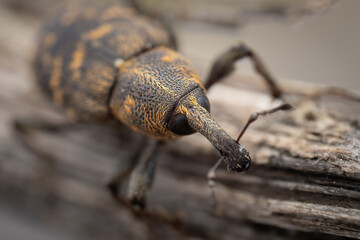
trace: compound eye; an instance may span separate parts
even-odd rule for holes
[[[189,125],[186,117],[185,114],[178,114],[173,118],[171,119],[169,125],[169,129],[176,134],[181,135],[187,135],[191,134],[195,132]]]
[[[206,96],[199,96],[197,99],[198,104],[204,108],[209,112],[210,112],[210,105],[209,101]]]

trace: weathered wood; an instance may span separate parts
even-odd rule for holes
[[[227,173],[225,166],[220,167],[216,191],[220,204],[220,216],[213,215],[209,203],[209,191],[206,180],[206,173],[219,156],[206,139],[197,134],[168,143],[160,157],[156,180],[148,200],[149,209],[153,211],[166,211],[174,215],[183,216],[182,226],[175,228],[152,218],[136,217],[128,210],[113,201],[105,188],[106,181],[138,136],[125,128],[117,129],[110,126],[76,126],[54,133],[31,131],[27,139],[31,147],[45,151],[47,159],[41,158],[23,146],[12,130],[12,121],[15,117],[34,116],[46,118],[60,122],[65,121],[61,111],[52,106],[35,87],[30,61],[36,40],[36,31],[41,20],[33,14],[23,14],[38,11],[4,6],[0,8],[0,26],[9,31],[0,31],[0,188],[1,202],[17,209],[47,227],[52,227],[91,239],[183,239],[185,235],[190,239],[270,239],[304,239],[317,239],[322,238],[339,239],[343,236],[360,239],[360,96],[343,90],[321,88],[299,83],[282,83],[289,93],[286,97],[297,107],[294,111],[281,113],[260,120],[250,127],[241,142],[249,149],[254,162],[248,174]],[[258,79],[236,73],[223,84],[215,87],[209,92],[213,116],[235,138],[251,112],[269,108],[271,102]],[[13,28],[7,28],[11,21]]]

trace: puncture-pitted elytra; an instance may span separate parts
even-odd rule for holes
[[[230,170],[245,171],[250,167],[251,160],[249,154],[243,146],[233,139],[214,121],[209,112],[211,107],[205,92],[209,87],[233,71],[235,61],[244,57],[252,58],[256,69],[267,82],[273,97],[280,97],[281,93],[272,78],[256,55],[243,44],[236,44],[220,56],[214,64],[205,85],[200,80],[188,60],[176,51],[171,33],[159,23],[145,16],[141,15],[134,9],[116,4],[112,5],[89,3],[82,3],[65,7],[49,20],[43,30],[35,61],[35,67],[39,84],[58,106],[64,108],[68,116],[75,121],[107,122],[114,119],[154,140],[140,144],[137,153],[123,160],[118,172],[109,185],[114,195],[117,195],[117,186],[124,177],[131,173],[128,194],[130,202],[141,207],[145,206],[146,191],[150,187],[154,173],[156,154],[160,141],[176,138],[180,136],[198,132],[207,138],[221,154],[221,161],[225,162]],[[271,111],[288,109],[289,105],[283,105]],[[213,177],[217,165],[212,170],[209,178]],[[267,111],[259,114],[270,113]]]

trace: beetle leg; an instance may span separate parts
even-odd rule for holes
[[[140,155],[142,151],[146,144],[146,137],[142,137],[140,141],[130,150],[130,154],[126,157],[120,161],[116,171],[111,178],[112,179],[108,182],[107,186],[111,193],[113,197],[117,200],[119,200],[119,198],[118,193],[121,182],[127,177],[128,177],[136,165],[140,157]]]
[[[148,145],[143,150],[141,155],[135,167],[130,176],[127,197],[132,204],[137,207],[141,209],[145,209],[146,195],[147,192],[151,187],[154,177],[157,155],[162,144],[162,142],[157,140],[149,139]]]
[[[234,71],[234,63],[239,60],[248,57],[252,60],[255,69],[264,79],[271,93],[272,97],[277,98],[281,98],[282,91],[276,83],[274,79],[265,66],[262,61],[255,52],[242,43],[237,43],[231,47],[217,58],[213,64],[209,75],[205,83],[205,88],[208,89],[214,84],[222,79]]]
[[[177,229],[181,228],[182,222],[182,215],[173,215],[163,211],[148,211],[150,210],[142,211],[145,209],[146,197],[147,192],[151,187],[154,178],[157,155],[163,142],[156,140],[144,137],[141,142],[135,150],[136,152],[131,158],[133,163],[131,168],[124,169],[122,164],[122,170],[120,170],[114,179],[117,183],[131,172],[128,188],[127,200],[116,195],[116,200],[133,212],[136,216],[147,219],[151,221],[155,219],[169,224],[173,226]]]

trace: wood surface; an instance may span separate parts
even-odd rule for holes
[[[360,239],[360,97],[357,93],[339,89],[282,81],[281,85],[287,92],[286,97],[295,107],[294,111],[280,113],[261,119],[251,126],[241,141],[250,152],[253,162],[251,169],[245,174],[228,173],[224,164],[219,168],[216,192],[219,202],[219,210],[215,215],[210,206],[210,192],[207,186],[206,173],[219,157],[217,152],[205,138],[197,134],[167,143],[159,157],[159,164],[153,188],[148,196],[148,209],[153,213],[163,213],[179,219],[178,224],[169,224],[153,216],[136,216],[124,206],[115,202],[105,188],[106,181],[115,170],[118,163],[127,154],[139,135],[123,127],[115,126],[75,125],[58,132],[38,131],[29,131],[25,141],[14,132],[13,123],[14,118],[39,118],[61,123],[67,121],[62,111],[53,106],[37,89],[31,66],[31,60],[36,41],[37,32],[43,17],[43,4],[25,5],[1,2],[0,15],[0,128],[0,201],[33,221],[40,223],[43,227],[70,233],[80,239],[305,239],[342,239],[346,237]],[[251,113],[277,105],[269,97],[260,79],[236,72],[223,83],[209,90],[213,117],[235,138]],[[42,155],[35,154],[31,149],[42,150]],[[194,66],[202,65],[194,59]]]

